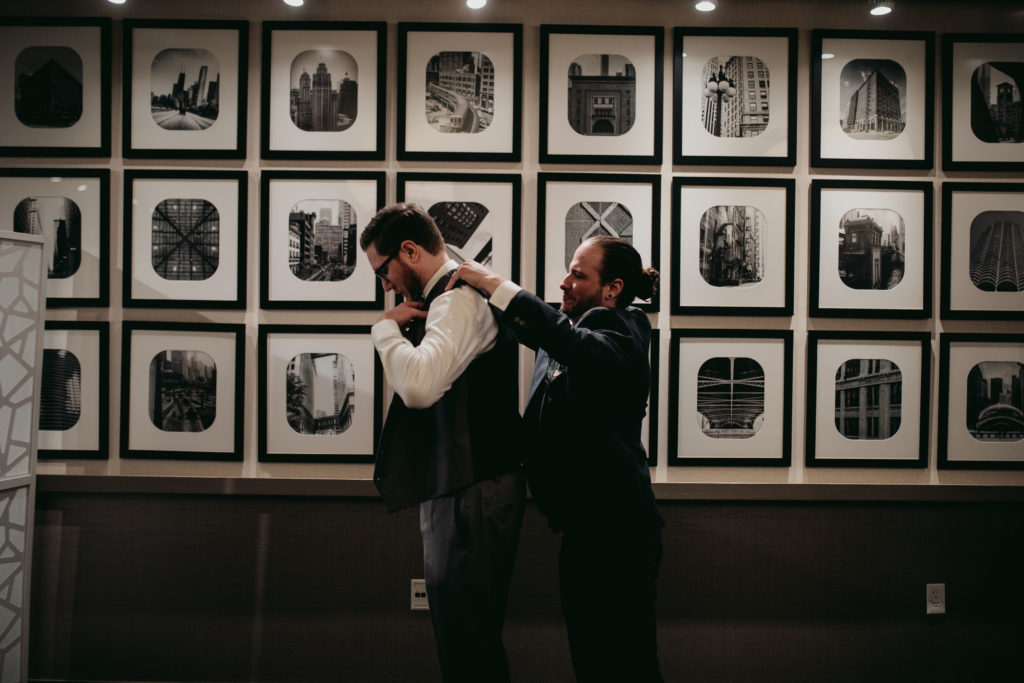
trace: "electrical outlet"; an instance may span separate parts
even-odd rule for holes
[[[926,584],[926,615],[938,615],[945,614],[946,610],[945,599],[945,583],[937,583],[933,584]]]
[[[424,579],[412,579],[410,589],[410,610],[429,610],[427,594]]]

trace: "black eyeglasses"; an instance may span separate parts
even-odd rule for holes
[[[387,268],[388,264],[398,255],[398,252],[395,252],[386,259],[379,267],[374,270],[374,274],[383,281],[390,282],[390,281],[384,273]]]

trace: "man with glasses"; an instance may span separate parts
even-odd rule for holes
[[[458,264],[447,258],[444,241],[433,219],[417,204],[396,204],[381,209],[360,235],[360,244],[385,291],[394,291],[405,300],[384,314],[372,327],[372,337],[389,383],[396,392],[378,446],[374,480],[386,505],[392,511],[419,504],[426,586],[443,678],[447,683],[466,681],[509,682],[509,668],[501,637],[508,591],[524,507],[525,485],[520,463],[520,420],[517,397],[516,342],[508,332],[502,331],[485,299],[471,287],[444,288]]]

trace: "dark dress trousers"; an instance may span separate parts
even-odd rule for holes
[[[500,319],[523,344],[538,350],[524,422],[527,477],[534,500],[554,530],[563,532],[559,563],[561,599],[577,681],[641,682],[662,680],[658,663],[654,609],[656,580],[662,552],[661,532],[664,523],[655,502],[640,432],[650,389],[649,351],[651,328],[645,313],[633,307],[618,309],[598,307],[586,312],[574,326],[566,316],[523,289],[509,303]]]

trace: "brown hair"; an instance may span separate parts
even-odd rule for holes
[[[364,251],[372,244],[379,255],[393,255],[397,252],[403,241],[410,240],[422,247],[431,254],[438,254],[444,249],[443,238],[434,220],[420,205],[412,203],[396,203],[381,209],[369,222],[360,236],[360,246]]]
[[[630,243],[622,239],[604,235],[588,238],[583,244],[592,244],[600,248],[603,256],[600,272],[600,277],[602,285],[618,278],[623,281],[623,288],[616,302],[618,307],[622,308],[632,303],[635,298],[650,300],[656,297],[660,275],[654,268],[644,268],[639,254]]]

